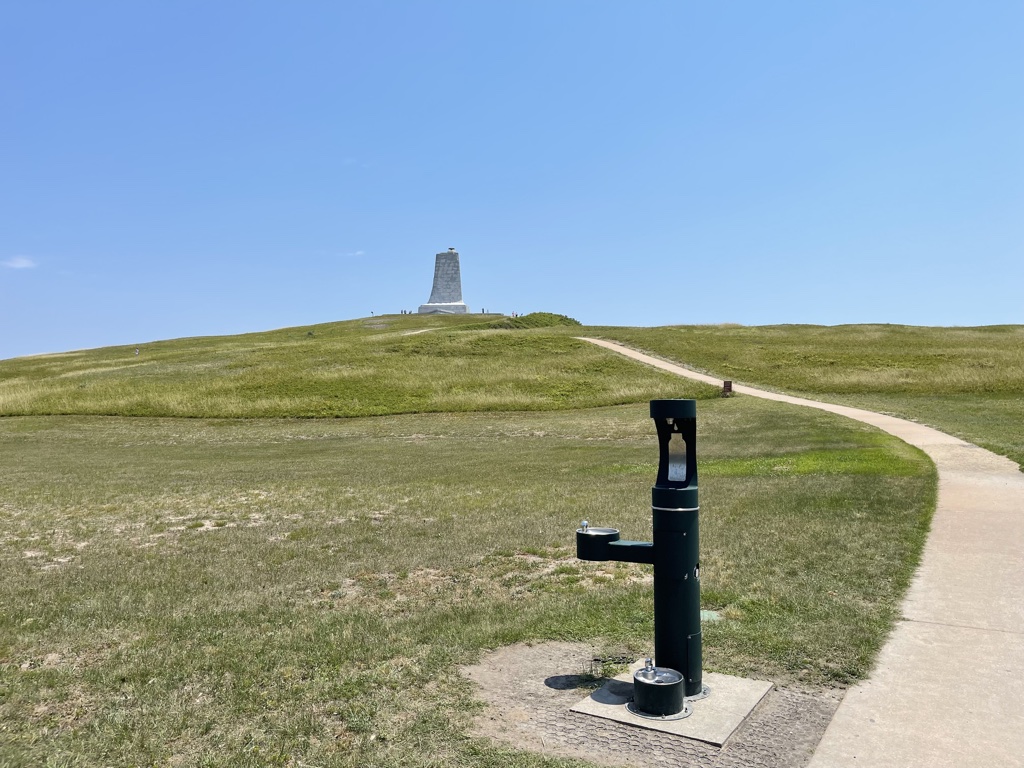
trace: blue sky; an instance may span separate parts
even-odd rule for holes
[[[93,2],[3,3],[0,21],[0,357],[190,336],[254,331],[414,309],[429,298],[435,252],[454,247],[461,252],[464,298],[472,310],[563,312],[589,324],[771,323],[973,325],[1024,321],[1024,2],[557,2]]]

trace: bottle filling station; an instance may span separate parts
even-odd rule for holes
[[[699,524],[696,447],[696,400],[651,400],[650,414],[656,425],[660,452],[657,480],[652,490],[653,542],[619,540],[619,529],[593,527],[585,520],[576,532],[577,557],[581,560],[644,563],[654,566],[654,659],[647,659],[645,667],[634,673],[634,699],[631,709],[637,715],[656,718],[682,718],[690,713],[689,701],[706,698],[710,692],[702,682],[702,651],[700,605]]]

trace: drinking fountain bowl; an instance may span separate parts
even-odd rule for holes
[[[634,698],[630,711],[643,717],[669,719],[680,719],[689,715],[691,710],[684,696],[684,683],[683,676],[679,671],[665,667],[654,666],[652,659],[647,659],[645,667],[634,672]]]
[[[576,531],[577,557],[582,560],[603,561],[611,559],[608,548],[609,544],[620,539],[620,531],[614,528],[592,527],[584,520]]]

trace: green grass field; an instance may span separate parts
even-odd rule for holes
[[[592,642],[609,655],[650,653],[652,638],[650,568],[641,565],[579,562],[573,556],[573,531],[581,518],[621,528],[626,538],[648,539],[657,445],[645,401],[655,397],[698,398],[703,605],[724,617],[705,626],[705,668],[807,686],[843,686],[866,675],[894,620],[923,545],[935,497],[935,470],[922,453],[869,427],[821,412],[742,397],[720,399],[715,391],[615,356],[572,337],[599,334],[739,381],[863,405],[880,402],[941,427],[940,416],[970,438],[1020,453],[1021,329],[783,328],[690,327],[651,329],[582,328],[559,316],[504,318],[411,316],[375,318],[226,338],[185,339],[126,347],[0,361],[0,691],[0,766],[302,766],[564,766],[581,764],[514,752],[467,736],[473,690],[456,672],[488,649],[519,641],[556,639]]]
[[[77,417],[17,417],[0,420],[0,503],[5,528],[0,551],[0,765],[393,766],[566,765],[466,738],[472,692],[456,671],[487,648],[549,638],[595,642],[610,652],[650,653],[653,620],[648,566],[575,561],[573,531],[581,517],[620,527],[630,538],[648,538],[657,446],[645,405],[544,413],[436,414],[324,420],[226,420]],[[703,402],[700,417],[704,607],[720,611],[726,620],[706,626],[706,668],[810,685],[844,684],[865,675],[892,622],[921,546],[933,504],[933,469],[920,453],[893,439],[831,415],[743,398]]]

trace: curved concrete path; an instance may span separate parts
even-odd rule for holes
[[[905,598],[902,617],[881,652],[870,679],[849,689],[811,760],[810,768],[906,766],[1024,766],[1024,476],[1014,462],[934,429],[902,419],[853,408],[767,392],[744,386],[733,386],[738,393],[824,410],[871,424],[925,451],[938,468],[939,487],[937,508],[919,568]],[[582,339],[657,368],[718,386],[723,382],[605,340]]]

